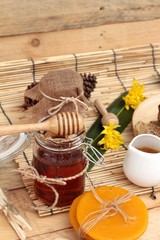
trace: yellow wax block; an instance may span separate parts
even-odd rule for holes
[[[78,224],[76,213],[78,204],[80,199],[82,195],[79,196],[75,199],[70,207],[69,215],[71,224],[76,232],[78,233],[79,229],[79,222]],[[85,238],[85,240],[93,240],[92,238],[86,235]]]
[[[123,216],[118,212],[113,216],[106,217],[105,216],[101,219],[88,231],[86,233],[91,239],[98,240],[135,240],[139,238],[143,234],[146,229],[148,222],[148,213],[147,209],[145,205],[140,198],[134,195],[129,198],[129,200],[125,202],[118,205],[118,206],[124,213],[132,218],[125,222]],[[87,221],[86,216],[96,211],[104,208],[104,205],[97,200],[94,196],[92,190],[83,194],[82,194],[75,204],[74,210],[74,218],[76,222],[76,228],[86,221]],[[96,192],[101,199],[106,202],[113,202],[117,198],[127,195],[128,191],[124,189],[112,186],[103,186],[95,188]],[[109,214],[114,213],[112,209]],[[97,214],[96,217],[98,217],[99,213]],[[76,217],[75,215],[76,210]]]
[[[71,224],[76,231],[78,231],[79,227],[79,224],[77,220],[76,212],[79,201],[82,195],[81,195],[77,197],[72,203],[70,207],[69,214]]]

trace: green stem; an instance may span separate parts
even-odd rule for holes
[[[96,141],[101,134],[101,132],[98,136],[97,135],[95,139],[94,137],[94,141],[93,139],[92,144]]]
[[[117,118],[120,114],[125,108],[125,106],[116,114],[117,116]]]

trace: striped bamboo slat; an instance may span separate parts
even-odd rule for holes
[[[145,85],[145,94],[147,97],[159,93],[160,87],[160,43],[128,48],[79,54],[74,54],[63,56],[50,57],[38,59],[27,59],[5,62],[0,62],[0,124],[15,124],[22,123],[27,121],[27,117],[22,109],[23,101],[23,95],[26,87],[35,81],[39,81],[43,75],[51,71],[66,69],[72,69],[77,71],[80,73],[91,73],[97,75],[97,85],[90,99],[92,103],[96,98],[100,98],[106,107],[123,92],[131,87],[132,81],[135,78]],[[105,154],[105,167],[94,167],[89,174],[95,186],[104,185],[114,185],[127,188],[127,189],[140,196],[147,193],[150,195],[152,189],[148,188],[140,188],[130,183],[123,174],[122,164],[126,151],[125,147],[119,150],[113,151],[108,150]],[[32,161],[32,145],[22,154],[15,159],[20,167],[24,167]],[[41,202],[36,199],[33,190],[33,182],[30,180],[23,177],[24,183],[33,202],[37,206],[44,206]],[[98,116],[98,114],[95,110],[90,109],[85,120],[86,130],[88,129]],[[130,124],[123,133],[126,147],[133,136],[131,124]],[[69,210],[66,208],[58,208],[51,211],[38,211],[39,216],[43,217],[44,216]],[[86,190],[89,190],[89,184],[86,178]],[[160,186],[156,186],[155,192],[160,190]]]

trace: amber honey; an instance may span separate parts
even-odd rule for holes
[[[35,144],[33,158],[33,165],[37,170],[39,174],[45,176],[49,178],[66,178],[71,177],[80,173],[86,166],[86,159],[84,155],[82,150],[81,143],[83,139],[82,137],[78,137],[78,141],[74,139],[70,141],[63,141],[63,139],[59,142],[52,141],[54,142],[44,143],[42,147],[42,142],[36,141]],[[66,181],[66,185],[62,185],[56,184],[53,185],[59,195],[58,203],[56,207],[69,206],[76,197],[83,193],[85,185],[85,173],[79,176],[74,179]],[[55,194],[51,188],[42,183],[35,181],[34,184],[34,189],[35,193],[39,199],[47,205],[50,206],[54,203],[55,199]]]

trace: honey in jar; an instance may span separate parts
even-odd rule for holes
[[[65,185],[53,184],[53,186],[56,190],[59,195],[58,200],[56,207],[69,206],[73,201],[76,197],[83,193],[85,185],[85,172],[81,174],[86,167],[86,158],[83,153],[82,143],[83,143],[85,136],[84,131],[77,135],[69,136],[66,138],[61,137],[55,138],[57,137],[47,138],[43,134],[36,132],[35,135],[35,141],[33,153],[33,167],[38,171],[39,175],[57,179],[71,178],[70,180],[67,180]],[[50,206],[54,203],[55,199],[55,194],[51,187],[45,184],[36,180],[34,182],[34,189],[35,193],[39,199],[47,205]],[[77,177],[74,178],[75,174]]]

